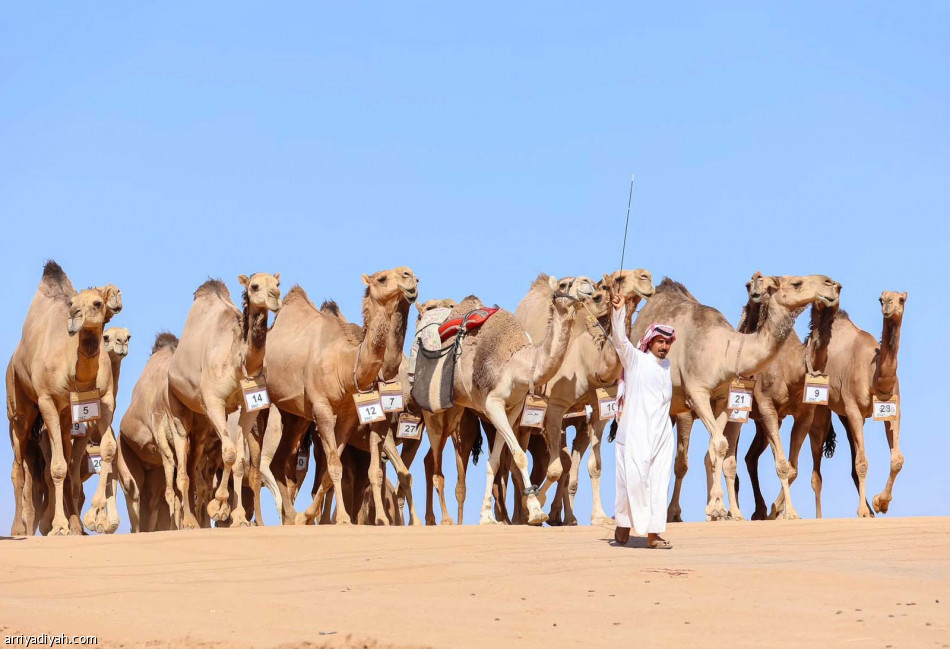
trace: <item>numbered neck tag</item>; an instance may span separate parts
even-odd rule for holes
[[[618,404],[616,396],[617,392],[617,386],[611,386],[607,388],[597,388],[596,395],[598,400],[599,414],[600,420],[608,420],[617,417],[618,413]]]
[[[88,469],[90,473],[100,474],[101,470],[102,460],[101,455],[94,455],[90,454],[87,459],[88,463]]]
[[[543,397],[536,397],[532,395],[527,395],[525,402],[520,425],[524,427],[541,428],[543,424],[547,407],[547,400]]]
[[[245,408],[246,412],[254,412],[269,407],[270,403],[265,381],[263,377],[244,379],[241,382],[241,388],[244,396]]]
[[[100,397],[98,389],[90,391],[76,392],[70,392],[71,412],[73,423],[95,421],[100,419]]]
[[[378,391],[373,391],[366,393],[357,393],[353,395],[354,402],[358,413],[359,421],[361,425],[372,423],[385,420],[385,416]]]
[[[730,385],[727,409],[731,411],[736,410],[747,411],[751,411],[753,402],[753,396],[754,380],[735,378]]]
[[[399,417],[396,438],[417,440],[421,438],[422,430],[422,422],[421,418],[407,413],[402,413]]]
[[[404,400],[402,386],[400,380],[396,380],[389,382],[379,381],[379,391],[383,412],[390,413],[402,412],[404,409]]]
[[[895,395],[889,399],[883,400],[873,397],[872,401],[873,409],[873,421],[896,421],[899,417],[899,396]]]
[[[297,455],[296,460],[296,471],[302,471],[306,472],[308,468],[309,460],[309,455],[306,449],[300,449]]]
[[[728,421],[735,422],[744,423],[748,422],[749,418],[750,411],[746,410],[730,409],[729,414]]]
[[[803,396],[803,403],[807,404],[824,405],[828,405],[829,385],[829,380],[827,376],[823,375],[819,376],[806,376],[805,385]]]
[[[87,433],[87,424],[84,422],[76,422],[72,424],[70,431],[71,436],[75,438],[85,437]]]

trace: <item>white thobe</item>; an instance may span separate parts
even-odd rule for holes
[[[669,360],[658,358],[649,352],[641,352],[627,338],[625,333],[626,309],[612,310],[612,329],[610,339],[624,367],[624,406],[616,438],[616,510],[615,517],[618,527],[632,528],[638,536],[665,532],[666,526],[669,486],[675,450],[675,439],[669,413],[672,396],[672,385]]]

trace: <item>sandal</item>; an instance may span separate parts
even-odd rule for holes
[[[646,545],[650,549],[672,549],[672,544],[668,541],[664,539],[660,538],[653,543]]]

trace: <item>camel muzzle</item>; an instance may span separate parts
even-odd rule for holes
[[[79,332],[82,328],[85,321],[85,317],[81,311],[71,316],[68,325],[68,332],[70,335],[74,335]]]

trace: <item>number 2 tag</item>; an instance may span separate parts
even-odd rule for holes
[[[899,397],[895,395],[888,400],[880,400],[876,397],[872,398],[873,406],[873,421],[895,421],[899,416]]]
[[[822,375],[813,377],[812,376],[806,377],[803,398],[803,403],[807,404],[824,405],[828,405],[829,384],[829,380],[827,376]]]
[[[378,391],[373,391],[366,393],[355,393],[353,397],[359,419],[361,425],[367,424],[384,420],[385,416]]]
[[[397,412],[401,412],[404,408],[404,400],[401,382],[397,380],[389,382],[379,381],[379,392],[383,410],[384,413]]]
[[[241,386],[244,397],[246,412],[252,412],[257,411],[268,407],[270,403],[265,381],[262,377],[250,379],[242,379]]]

